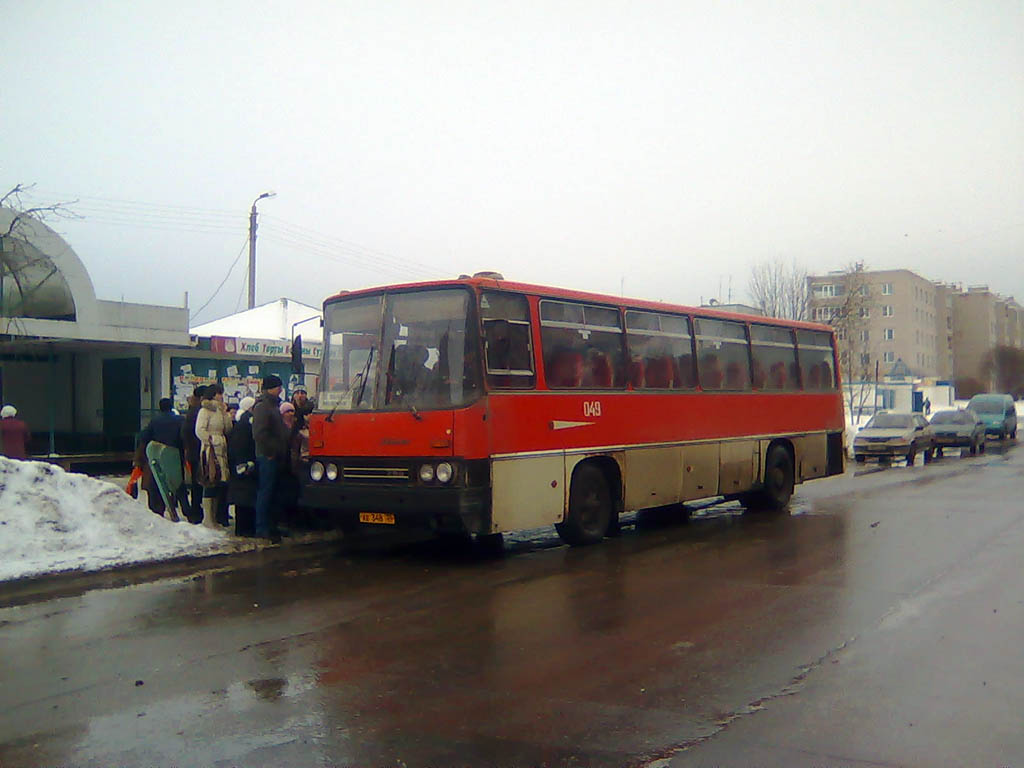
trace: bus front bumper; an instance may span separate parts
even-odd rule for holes
[[[367,525],[415,527],[427,528],[442,533],[486,534],[490,532],[490,519],[489,488],[397,487],[381,487],[356,484],[306,481],[302,487],[301,505],[324,511],[346,526],[362,523]]]

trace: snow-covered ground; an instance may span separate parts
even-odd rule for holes
[[[42,462],[13,460],[0,456],[0,581],[71,571],[95,571],[117,566],[160,561],[186,556],[202,556],[255,549],[257,545],[253,540],[236,538],[228,532],[182,522],[174,523],[149,511],[144,501],[132,499],[120,486],[83,475],[65,472],[61,468]]]

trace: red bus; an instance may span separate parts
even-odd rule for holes
[[[317,410],[310,418],[310,463],[302,484],[304,503],[333,513],[345,525],[424,525],[437,532],[484,536],[554,524],[564,541],[574,545],[596,542],[617,526],[620,513],[718,496],[741,500],[746,506],[785,507],[797,482],[844,472],[844,419],[833,332],[826,326],[508,282],[494,272],[454,280],[389,286],[334,295],[324,303],[324,349]]]

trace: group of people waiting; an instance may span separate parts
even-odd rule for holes
[[[237,405],[225,403],[222,385],[196,386],[184,417],[174,412],[170,398],[160,400],[160,412],[140,434],[134,462],[151,510],[177,522],[179,507],[189,522],[222,529],[230,526],[229,508],[233,506],[235,534],[278,541],[283,532],[303,522],[298,505],[299,486],[298,475],[303,455],[308,451],[308,432],[306,420],[315,407],[304,388],[295,389],[291,401],[282,401],[283,384],[279,376],[264,377],[259,398],[243,397]],[[168,500],[162,496],[147,457],[147,446],[154,441],[177,450],[184,469],[181,482]]]

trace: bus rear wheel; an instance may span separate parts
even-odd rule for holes
[[[760,499],[764,508],[771,510],[780,510],[786,507],[793,493],[795,476],[793,461],[788,450],[780,444],[770,447],[766,457],[764,480],[764,487],[760,494]]]
[[[612,516],[612,501],[607,481],[600,469],[592,464],[584,464],[576,468],[570,484],[569,507],[564,523],[556,524],[556,529],[560,537],[569,545],[576,546],[591,544],[601,541],[608,531]]]

